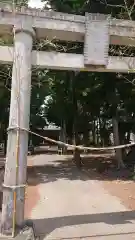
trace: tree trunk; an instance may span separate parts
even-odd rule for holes
[[[75,148],[73,154],[73,159],[77,167],[77,168],[81,168],[82,167],[82,163],[79,149]]]
[[[93,140],[93,144],[96,145],[96,139],[95,126],[95,120],[93,121],[92,132]]]
[[[120,145],[119,136],[118,122],[117,117],[113,117],[112,120],[113,127],[113,131],[114,145],[116,146]],[[115,156],[118,163],[118,168],[125,167],[122,159],[122,153],[121,149],[116,149],[115,152]]]
[[[80,144],[80,141],[78,133],[78,123],[77,125],[78,117],[78,106],[77,102],[76,91],[75,80],[76,80],[74,75],[71,75],[72,85],[72,95],[73,111],[74,109],[73,114],[74,112],[73,119],[73,143],[75,146]],[[81,168],[82,164],[80,154],[80,150],[76,148],[75,148],[73,152],[73,160],[78,168]]]
[[[83,143],[85,146],[89,144],[89,131],[87,127],[87,131],[86,129],[83,133]]]
[[[82,163],[80,155],[80,150],[76,148],[75,148],[73,152],[73,160],[78,168],[81,168],[82,167]],[[75,146],[80,144],[79,137],[78,136],[78,132],[74,123],[73,132],[73,143]]]
[[[66,142],[66,125],[65,120],[63,120],[62,125],[62,140],[65,144]],[[65,154],[67,153],[67,147],[63,145],[62,148],[62,153]]]

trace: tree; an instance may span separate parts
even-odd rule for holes
[[[0,66],[0,108],[1,112],[0,117],[0,142],[4,142],[4,152],[6,152],[7,133],[8,123],[9,114],[9,110],[10,92],[10,81],[11,67],[7,65],[3,66]]]
[[[20,7],[24,6],[28,6],[28,1],[30,0],[1,0],[1,4],[5,4],[8,5],[6,4],[13,6]]]
[[[95,134],[100,133],[96,125],[98,120],[100,123],[100,128],[102,124],[102,138],[106,131],[111,131],[108,129],[112,129],[109,123],[110,119],[113,118],[117,124],[114,124],[114,135],[118,135],[114,138],[118,140],[119,131],[118,133],[119,120],[121,123],[127,119],[126,114],[131,115],[127,118],[132,118],[134,114],[134,110],[132,107],[134,103],[134,95],[132,91],[133,87],[132,82],[133,79],[131,75],[127,74],[127,75],[112,74],[96,73],[90,76],[90,73],[82,74],[82,78],[86,85],[84,88],[80,87],[78,79],[80,78],[81,74],[77,74],[77,86],[75,86],[75,93],[78,93],[79,88],[84,93],[84,97],[77,95],[77,105],[75,102],[77,113],[77,125],[82,121],[81,129],[84,133],[83,125],[84,126],[92,124],[93,128],[93,136],[94,142],[96,141]],[[78,14],[84,15],[85,11],[95,13],[99,12],[100,13],[109,14],[113,17],[128,19],[134,19],[134,2],[132,1],[121,0],[117,1],[108,0],[108,1],[91,0],[87,1],[83,0],[82,1],[76,0],[50,0],[47,2],[53,10],[69,13]],[[110,49],[110,54],[117,55],[123,55],[129,56],[133,53],[133,49],[112,46]],[[52,99],[50,107],[48,104],[48,112],[53,109],[52,106],[55,106],[57,101],[57,112],[59,108],[62,109],[62,106],[65,106],[65,103],[59,104],[57,93],[55,91],[55,105]],[[53,114],[53,121],[56,122],[56,114]],[[123,129],[123,137],[125,138],[126,129]],[[127,82],[130,82],[130,86],[127,90]],[[75,82],[76,77],[74,73],[73,81]],[[123,166],[121,159],[119,161],[121,166]],[[89,87],[87,87],[87,82],[89,82]],[[130,132],[132,127],[130,126],[129,132]],[[109,136],[106,135],[109,141]],[[74,115],[75,117],[75,108],[74,111]],[[117,144],[120,143],[116,140]],[[61,78],[60,75],[59,73],[59,78]],[[71,124],[73,125],[73,120]],[[92,80],[93,86],[91,83]],[[71,80],[71,76],[69,79]],[[56,85],[59,83],[55,83]],[[68,52],[68,46],[67,49]]]

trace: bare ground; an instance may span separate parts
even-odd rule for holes
[[[93,155],[91,154],[88,156],[85,155],[83,158],[83,168],[86,174],[88,174],[90,178],[96,179],[101,181],[102,182],[104,186],[110,194],[115,196],[121,199],[121,202],[128,208],[132,210],[135,210],[135,182],[132,177],[133,172],[132,174],[129,170],[126,169],[122,170],[118,170],[116,167],[116,163],[114,159],[114,156],[110,154],[104,154],[100,153],[102,154],[95,154]]]
[[[128,171],[117,171],[114,165],[114,161],[112,156],[106,153],[98,155],[96,154],[83,155],[83,167],[81,171],[79,171],[71,160],[72,156],[71,155],[61,156],[54,154],[43,154],[36,156],[29,157],[28,165],[28,183],[26,205],[26,217],[32,219],[34,223],[37,235],[42,239],[82,239],[115,239],[124,239],[126,240],[135,238],[134,227],[135,221],[134,212],[134,208],[129,209],[129,199],[133,201],[128,194],[127,200],[125,197],[129,192],[125,194],[125,188],[128,188],[129,180],[131,177]],[[132,180],[130,184],[134,183]]]
[[[91,233],[93,238],[97,240],[99,236],[103,239],[111,239],[115,234],[119,235],[113,232],[112,225],[115,225],[115,229],[119,232],[120,228],[119,223],[125,229],[126,233],[123,234],[129,234],[131,240],[131,236],[133,233],[134,223],[129,225],[129,230],[128,228],[127,219],[131,220],[131,216],[127,216],[129,213],[134,220],[135,200],[135,182],[132,180],[130,171],[124,170],[118,171],[116,167],[113,155],[106,153],[95,154],[95,153],[82,156],[83,167],[82,170],[84,174],[77,170],[74,164],[71,160],[72,156],[68,155],[64,157],[52,153],[50,156],[45,154],[28,157],[28,186],[26,190],[25,218],[29,218],[33,213],[33,216],[37,215],[37,219],[34,220],[39,229],[42,225],[43,231],[46,225],[46,227],[43,238],[50,236],[51,232],[56,232],[56,229],[62,229],[63,223],[75,225],[75,220],[79,225],[84,224],[86,220],[92,224],[90,229],[86,229],[88,232],[93,229],[94,224],[96,229],[95,232]],[[75,189],[81,190],[81,196],[85,196],[80,199],[81,205],[84,199],[83,209],[87,213],[89,207],[90,214],[80,215],[80,219],[78,221],[78,211],[76,216],[65,216],[65,212],[62,213],[65,217],[58,217],[57,215],[61,214],[56,207],[53,208],[55,202],[59,202],[61,200],[61,196],[65,197],[63,182],[63,180],[67,182],[66,189],[73,190],[72,193],[73,199],[71,199],[71,209],[74,213],[76,205],[76,201],[74,204],[74,187],[74,179],[77,186]],[[105,190],[109,193],[111,197],[107,196],[107,201],[103,202],[103,208],[104,209],[108,212],[92,214],[91,207],[94,212],[96,208],[89,203],[97,201],[100,206],[100,202],[98,196],[89,194],[89,199],[88,196],[88,191],[95,193],[96,191],[100,198],[101,194],[100,188],[94,189],[99,186],[96,182],[101,182]],[[121,204],[131,211],[121,212],[120,210],[114,214],[112,210],[116,207],[113,195],[120,199]],[[60,206],[63,211],[65,211],[65,206],[70,205],[66,197]],[[85,227],[80,227],[74,232],[80,234],[85,233]],[[46,196],[50,196],[53,202],[53,203],[50,209]],[[110,235],[102,235],[102,231],[103,229],[109,232],[112,231]],[[107,218],[108,222],[106,226],[97,222],[104,222]],[[49,218],[38,219],[44,216],[41,215],[48,214]],[[106,203],[110,202],[107,211],[106,209]],[[41,193],[44,193],[44,198],[41,200]],[[59,181],[62,185],[57,189]],[[126,222],[126,226],[122,224],[122,220]],[[96,235],[99,229],[100,234]],[[84,184],[87,180],[89,184]],[[121,239],[118,235],[116,239]],[[88,180],[97,180],[93,182]],[[111,220],[111,229],[109,226]],[[131,227],[132,231],[128,233]],[[122,217],[118,216],[123,213]],[[71,229],[68,233],[72,233]],[[121,232],[118,234],[123,236]],[[75,238],[80,240],[80,237]],[[55,196],[56,200],[52,198]],[[48,189],[44,186],[48,186]],[[92,185],[94,190],[92,191]],[[87,198],[85,198],[87,194]],[[56,214],[54,219],[54,215]]]
[[[35,174],[32,174],[28,176],[28,184],[26,189],[25,202],[25,217],[26,219],[29,218],[30,215],[32,210],[36,205],[40,197],[39,194],[38,189],[38,185],[34,183],[36,179],[34,175]],[[28,161],[28,168],[30,167],[32,168],[33,163],[31,159],[30,158],[29,156]]]
[[[92,153],[87,155],[83,155],[82,157],[83,167],[83,171],[87,174],[90,179],[97,180],[101,181],[108,192],[113,195],[121,199],[121,202],[128,208],[132,210],[135,210],[135,181],[133,180],[132,179],[131,174],[132,173],[127,170],[117,170],[116,165],[116,163],[112,154],[107,153],[103,153],[101,152],[100,154]],[[38,176],[39,172],[44,172],[44,168],[38,166],[37,168],[33,166],[33,157],[38,159],[38,155],[34,156],[32,156],[28,157],[28,186],[26,189],[26,196],[25,213],[25,217],[29,216],[31,210],[35,206],[39,199],[38,188],[38,184],[40,184],[40,181]],[[65,163],[64,165],[59,167],[58,171],[58,175],[59,175],[62,170],[63,167],[65,167]],[[67,160],[70,160],[72,158],[71,155],[67,156]],[[71,174],[70,173],[70,167],[68,167],[67,170],[68,171],[67,175]],[[57,154],[55,152],[51,154],[53,155]],[[2,158],[0,162],[4,163]],[[56,176],[56,178],[59,178],[60,176]],[[48,168],[50,174],[50,167],[49,169]],[[29,199],[29,201],[26,200]],[[68,166],[68,162],[67,163]]]
[[[87,174],[89,179],[101,181],[107,191],[112,195],[118,197],[125,206],[126,207],[132,210],[135,210],[135,182],[131,176],[131,172],[127,170],[117,170],[116,163],[112,154],[105,153],[95,154],[97,153],[91,154],[85,155],[82,156],[83,167],[82,170]],[[30,213],[30,212],[39,200],[38,187],[39,184],[42,183],[41,177],[39,177],[39,174],[44,175],[44,168],[48,173],[48,181],[55,181],[58,179],[65,177],[65,176],[62,176],[62,168],[66,168],[66,178],[74,178],[70,174],[71,169],[74,163],[71,164],[71,156],[66,156],[66,162],[64,159],[63,163],[56,168],[53,166],[33,166],[33,162],[32,159],[34,158],[30,156],[28,162],[28,186],[26,190],[26,198],[25,216],[27,217]],[[53,178],[51,178],[52,174],[55,170],[55,177],[53,174]],[[38,158],[38,155],[34,157],[35,159]],[[53,157],[56,154],[52,154]],[[29,198],[29,201],[26,200]]]

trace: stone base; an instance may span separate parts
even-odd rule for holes
[[[32,225],[32,223],[31,223],[27,225],[27,223],[25,224],[25,222],[23,226],[21,226],[23,227],[18,229],[15,237],[13,238],[9,236],[4,235],[0,235],[0,240],[6,240],[4,239],[9,240],[13,239],[18,240],[35,240],[39,239],[35,236],[35,232],[34,229]]]

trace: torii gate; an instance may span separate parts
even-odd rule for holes
[[[0,36],[6,35],[12,37],[13,28],[15,33],[14,42],[14,47],[0,46],[0,63],[7,64],[13,64],[11,97],[7,152],[7,156],[4,183],[4,193],[2,213],[2,233],[7,234],[12,233],[15,223],[21,225],[24,219],[24,204],[26,179],[27,161],[28,137],[30,106],[31,78],[31,69],[32,65],[41,68],[68,70],[108,72],[134,72],[135,66],[135,58],[129,57],[112,57],[108,55],[109,44],[120,45],[135,46],[135,22],[131,21],[112,19],[108,16],[99,14],[87,14],[84,16],[66,14],[50,11],[44,11],[24,8],[13,11],[11,7],[7,6],[0,6]],[[33,38],[39,39],[48,37],[50,39],[54,38],[67,41],[71,41],[84,42],[84,54],[74,54],[53,52],[33,51],[32,52]],[[13,196],[13,189],[17,194],[17,204]],[[17,141],[19,144],[19,152],[16,153],[17,146],[16,145]],[[18,161],[15,160],[17,156]],[[18,126],[18,121],[20,122]]]

